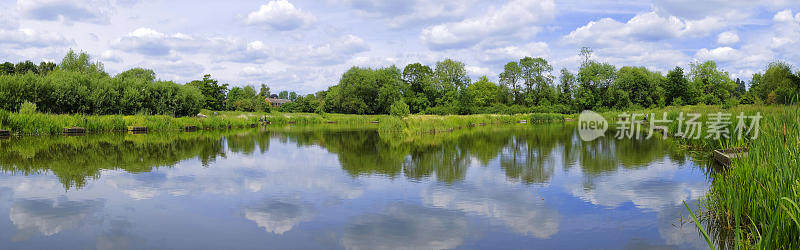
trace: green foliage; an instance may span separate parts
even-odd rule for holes
[[[99,72],[89,73],[57,69],[45,75],[25,74],[4,75],[0,76],[0,109],[12,111],[17,111],[23,102],[28,101],[37,105],[39,111],[48,113],[65,114],[135,114],[139,113],[150,114],[164,114],[181,116],[188,115],[194,115],[201,107],[202,95],[196,89],[169,82],[130,77],[118,78],[111,78]]]
[[[21,114],[32,114],[36,113],[37,108],[36,104],[26,101],[24,103],[20,105],[19,112]]]
[[[198,89],[204,98],[204,103],[203,108],[213,110],[223,110],[225,107],[225,103],[226,97],[228,90],[228,84],[219,84],[219,82],[211,77],[211,75],[205,74],[202,80],[197,80],[187,83],[188,86],[192,86]]]
[[[400,100],[392,104],[390,108],[390,115],[402,117],[406,116],[410,114],[409,106],[404,102]]]

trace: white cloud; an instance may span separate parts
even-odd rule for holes
[[[555,13],[555,3],[551,0],[511,0],[497,9],[490,9],[484,15],[455,22],[440,24],[423,29],[420,39],[431,49],[438,50],[470,47],[491,36],[498,36],[511,35],[522,32],[529,32],[536,33],[541,28],[536,25],[552,19]]]
[[[104,24],[109,23],[109,15],[113,12],[113,7],[109,1],[97,0],[77,1],[57,0],[17,0],[17,6],[20,12],[24,17],[37,20],[52,21],[57,21],[69,24],[73,22],[82,22]]]
[[[731,45],[739,42],[739,37],[737,33],[733,31],[727,31],[719,34],[717,38],[717,42],[718,44],[727,45]]]
[[[298,8],[286,0],[274,0],[265,5],[260,6],[259,10],[249,13],[245,19],[245,23],[252,25],[256,25],[268,27],[275,30],[285,31],[292,30],[305,26],[315,21],[316,19],[313,15]]]
[[[533,42],[529,44],[505,46],[506,47],[493,48],[482,51],[478,57],[481,61],[488,62],[506,62],[520,59],[527,56],[547,58],[551,54],[548,44],[543,42]]]
[[[73,43],[60,34],[56,33],[39,31],[23,28],[21,29],[4,30],[0,29],[0,44],[8,45],[17,48],[29,48],[33,47],[38,48],[60,46],[65,46]]]
[[[597,21],[592,21],[585,25],[576,29],[563,38],[566,41],[573,44],[602,46],[617,45],[628,43],[632,41],[644,41],[651,42],[687,36],[692,37],[705,36],[714,31],[724,27],[723,22],[716,18],[710,17],[699,20],[692,20],[686,21],[674,16],[665,17],[659,16],[655,11],[642,14],[638,14],[625,23],[622,23],[610,18],[603,18]]]
[[[116,40],[111,46],[116,49],[132,53],[142,54],[148,56],[167,56],[179,52],[201,52],[201,51],[218,53],[231,47],[233,42],[227,39],[221,38],[215,38],[195,37],[180,33],[170,34],[165,34],[149,28],[141,27]]]
[[[267,201],[261,204],[250,207],[244,209],[244,217],[255,222],[260,227],[271,233],[280,235],[289,231],[300,223],[305,221],[309,221],[314,218],[315,213],[312,207],[308,204],[303,203],[272,200],[274,201]]]
[[[402,0],[343,0],[334,2],[339,3],[343,3],[357,10],[363,16],[374,18],[382,18],[387,20],[389,26],[393,28],[402,28],[411,25],[441,21],[450,20],[463,16],[475,2],[474,0],[450,1]]]
[[[463,214],[440,209],[427,208],[416,205],[392,204],[379,214],[370,214],[359,216],[347,226],[340,241],[343,246],[348,249],[452,249],[462,244],[467,233],[467,220]]]

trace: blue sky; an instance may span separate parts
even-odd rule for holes
[[[239,86],[266,83],[275,90],[296,90],[302,93],[311,93],[335,84],[342,73],[352,66],[380,67],[420,62],[430,65],[447,57],[464,62],[473,80],[484,74],[495,80],[505,63],[526,56],[547,58],[556,69],[565,68],[576,71],[580,60],[577,54],[580,47],[589,46],[595,50],[594,59],[622,66],[627,65],[644,66],[661,72],[696,61],[714,60],[733,76],[748,80],[752,73],[762,71],[770,61],[781,60],[797,66],[800,59],[800,2],[789,0],[729,0],[577,1],[573,0],[445,1],[398,0],[280,0],[266,1],[100,0],[78,1],[48,0],[0,0],[0,61],[57,61],[71,48],[87,52],[105,64],[107,71],[113,74],[134,67],[153,68],[160,79],[184,82],[210,74],[224,82]]]

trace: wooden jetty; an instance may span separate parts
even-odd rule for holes
[[[731,148],[725,149],[714,150],[713,155],[715,160],[720,164],[724,166],[730,165],[732,159],[736,159],[741,158],[747,156],[748,149],[744,148]]]
[[[371,124],[377,124],[380,122],[378,121],[370,121]]]
[[[194,132],[198,130],[198,127],[193,125],[188,125],[184,126],[184,131],[187,132]]]
[[[327,121],[328,124],[335,124],[338,122],[336,121]]]
[[[132,126],[128,127],[128,132],[137,133],[146,133],[147,131],[147,127],[141,126]]]
[[[0,130],[0,138],[9,137],[10,137],[11,134],[10,131],[6,130]]]
[[[564,118],[564,121],[567,122],[571,122],[574,120],[571,118]]]
[[[521,121],[517,121],[517,123],[522,124],[526,124],[527,122],[527,120],[519,120]]]
[[[298,122],[294,121],[289,121],[288,124],[295,124]]]
[[[67,127],[69,128],[64,128],[63,131],[64,134],[73,135],[77,135],[84,134],[88,131],[84,128],[78,127]]]

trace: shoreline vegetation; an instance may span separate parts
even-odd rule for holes
[[[281,91],[276,96],[265,83],[259,87],[231,87],[206,75],[201,79],[183,84],[157,79],[153,70],[136,68],[111,76],[105,72],[102,63],[92,61],[87,54],[70,51],[60,63],[41,62],[38,66],[30,61],[0,64],[0,128],[16,134],[60,134],[68,127],[81,127],[92,133],[125,131],[132,126],[147,127],[147,131],[179,131],[188,126],[204,129],[221,129],[259,126],[265,120],[271,124],[332,124],[373,126],[381,131],[401,131],[407,134],[448,131],[482,124],[563,121],[584,110],[593,110],[604,115],[612,125],[622,111],[661,114],[665,111],[672,120],[681,112],[747,114],[762,113],[760,138],[753,140],[689,140],[677,138],[676,142],[693,150],[709,151],[720,148],[749,147],[748,157],[733,160],[729,168],[709,171],[711,189],[701,205],[698,227],[709,226],[709,246],[737,248],[800,248],[800,139],[800,113],[796,104],[800,97],[800,72],[785,62],[772,62],[763,71],[753,74],[748,82],[733,78],[713,61],[689,63],[687,69],[676,67],[664,74],[644,67],[628,66],[621,67],[593,60],[591,48],[582,48],[579,54],[583,60],[577,72],[564,69],[556,72],[546,59],[526,57],[505,64],[496,84],[485,75],[473,83],[463,62],[445,59],[432,66],[412,62],[401,69],[395,66],[376,68],[352,67],[343,74],[338,82],[325,90],[303,96],[291,91]],[[265,100],[268,96],[292,100],[278,107],[272,107]],[[669,131],[675,131],[677,123],[669,124]],[[699,122],[707,122],[705,114]],[[196,117],[199,112],[207,117]]]
[[[484,114],[478,115],[409,115],[404,117],[385,115],[313,114],[315,113],[267,113],[224,111],[211,111],[205,110],[200,113],[207,117],[175,117],[163,115],[65,115],[34,113],[13,113],[0,110],[0,129],[7,130],[14,135],[55,135],[62,134],[65,128],[76,127],[85,128],[88,133],[125,132],[134,127],[145,127],[149,132],[182,131],[189,125],[201,130],[212,130],[266,126],[332,124],[372,127],[382,131],[388,131],[412,133],[422,133],[451,131],[454,129],[491,124],[513,124],[522,121],[529,123],[536,123],[556,121],[562,121],[571,116],[560,114],[545,114],[541,113],[509,115]]]

